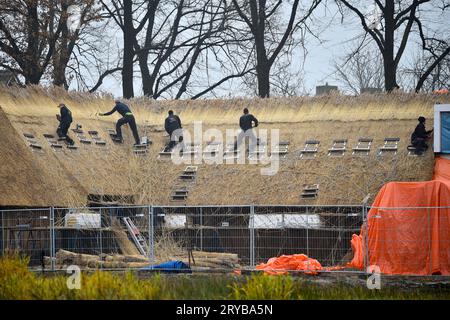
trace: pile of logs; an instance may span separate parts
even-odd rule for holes
[[[193,260],[192,257],[190,263],[192,269],[199,268],[206,269],[204,268],[213,269],[235,269],[240,267],[237,254],[225,253],[221,253],[198,251],[192,251]],[[172,260],[180,260],[186,263],[190,262],[188,258],[185,254],[185,256],[172,257]]]
[[[62,249],[57,251],[56,256],[56,263],[57,269],[64,269],[71,265],[76,265],[83,269],[100,269],[98,268],[109,269],[143,268],[150,265],[148,259],[141,255],[127,255],[111,254],[93,255],[76,253]],[[205,270],[212,269],[233,269],[240,268],[237,254],[208,252],[198,251],[192,251],[191,259],[188,258],[187,251],[185,255],[176,255],[170,256],[168,260],[163,261],[157,257],[155,264],[170,261],[180,260],[188,264],[190,260],[191,268],[195,270],[196,268]],[[46,256],[46,264],[49,264],[50,259]]]
[[[124,268],[138,268],[148,266],[149,263],[146,257],[139,255],[116,255],[108,254],[96,255],[75,253],[73,252],[61,249],[56,252],[56,265],[58,269],[63,269],[71,265],[76,265],[82,268],[96,269],[101,268],[107,269]]]

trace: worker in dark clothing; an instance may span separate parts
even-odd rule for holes
[[[116,124],[116,134],[115,138],[121,142],[123,141],[121,126],[128,123],[133,134],[135,141],[135,145],[140,145],[140,140],[134,115],[132,113],[129,107],[116,99],[115,103],[115,107],[110,111],[106,113],[99,113],[99,116],[108,116],[112,114],[117,111],[122,117]]]
[[[169,144],[166,146],[165,150],[166,152],[170,152],[177,143],[183,141],[183,137],[181,134],[182,125],[179,116],[175,115],[173,111],[169,109],[168,116],[165,120],[165,126],[164,126],[167,133],[169,134],[170,140]]]
[[[56,117],[59,122],[59,125],[57,129],[57,134],[60,139],[65,139],[68,145],[73,145],[74,141],[68,136],[68,131],[73,120],[72,117],[71,111],[62,103],[58,106],[60,109],[60,114],[57,114]]]
[[[416,149],[415,154],[420,155],[429,148],[426,142],[430,137],[430,134],[434,131],[432,130],[426,130],[425,125],[426,119],[422,116],[418,118],[419,123],[416,127],[414,131],[411,136],[411,142],[412,146]]]
[[[234,150],[237,150],[237,148],[242,142],[245,136],[249,136],[250,140],[250,147],[254,148],[255,145],[257,140],[253,132],[253,127],[257,127],[259,123],[257,119],[251,114],[250,114],[248,109],[244,107],[243,113],[244,113],[240,118],[239,123],[241,130],[238,136],[234,146]]]

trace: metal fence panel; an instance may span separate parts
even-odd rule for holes
[[[0,247],[2,255],[15,254],[29,257],[30,261],[29,263],[30,267],[50,268],[50,260],[49,258],[52,254],[51,221],[51,210],[47,208],[45,209],[9,210],[5,210],[1,211]]]
[[[256,265],[267,262],[272,257],[302,253],[319,261],[324,267],[343,266],[353,258],[351,243],[352,235],[363,233],[363,243],[364,269],[379,260],[379,251],[369,242],[368,227],[376,225],[380,234],[376,241],[382,244],[384,249],[400,257],[393,266],[389,266],[393,272],[404,270],[418,270],[422,274],[432,274],[434,265],[432,247],[438,241],[443,248],[449,248],[448,230],[442,230],[447,224],[439,223],[448,216],[449,208],[370,208],[365,205],[345,206],[240,206],[141,206],[82,208],[56,208],[9,210],[2,210],[0,224],[0,251],[2,255],[13,252],[30,257],[30,268],[62,269],[72,264],[91,269],[111,269],[138,268],[167,261],[180,260],[199,270],[230,270],[238,268],[254,269]],[[408,241],[421,252],[419,256],[409,251]],[[396,221],[414,221],[415,228],[410,228],[407,223],[391,223]],[[438,239],[433,237],[435,228],[443,236]]]
[[[70,209],[64,208],[55,209],[55,253],[57,264],[61,269],[72,263],[84,268],[119,269],[127,266],[126,262],[133,260],[132,256],[143,256],[135,259],[137,263],[146,258],[149,250],[148,243],[149,206],[132,207],[115,207],[81,208]],[[115,259],[114,255],[121,258]]]
[[[256,258],[257,263],[265,262],[272,257],[302,253],[311,258],[317,259],[324,266],[337,266],[349,261],[352,254],[350,242],[352,234],[359,233],[363,218],[362,207],[339,207],[300,206],[280,207],[256,207],[255,220],[256,240],[255,244]]]
[[[188,262],[194,266],[200,264],[195,259],[195,252],[201,256],[209,256],[205,253],[237,254],[240,264],[247,266],[251,264],[251,252],[249,227],[250,215],[250,207],[183,207],[153,206],[154,222],[154,235],[155,259],[160,262],[177,259]],[[216,260],[216,268],[224,268],[228,266],[225,260],[222,265]],[[208,263],[201,264],[206,268]]]

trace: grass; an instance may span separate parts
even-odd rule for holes
[[[450,291],[442,289],[427,290],[418,288],[413,289],[387,288],[380,290],[370,290],[362,286],[339,283],[325,286],[317,284],[312,281],[289,276],[278,276],[256,275],[251,276],[211,275],[189,275],[166,276],[157,274],[141,280],[137,275],[131,272],[119,274],[98,271],[91,274],[82,274],[81,290],[69,290],[66,285],[67,277],[62,275],[48,276],[42,276],[29,272],[27,268],[28,259],[11,256],[0,258],[0,300],[60,300],[64,299],[75,300],[106,300],[110,299],[151,300],[169,299],[174,300],[208,300],[212,299],[263,300],[267,299],[274,300],[349,299],[450,299]]]

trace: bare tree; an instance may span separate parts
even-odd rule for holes
[[[191,91],[192,98],[198,98],[218,87],[228,80],[242,76],[247,70],[248,64],[244,63],[244,69],[236,68],[227,68],[222,59],[228,60],[229,64],[234,60],[243,58],[236,56],[230,57],[230,51],[227,51],[233,44],[239,42],[233,34],[231,24],[227,23],[232,17],[231,8],[225,0],[196,0],[186,1],[182,0],[177,2],[165,2],[155,1],[149,16],[145,38],[141,44],[138,40],[135,46],[141,72],[144,95],[157,99],[164,94],[177,99]],[[224,67],[222,71],[233,69],[234,73],[224,72],[222,77],[213,83],[209,84],[208,59],[212,54],[215,62]],[[189,89],[194,86],[191,81],[196,71],[198,71],[200,78],[208,82],[199,93]],[[220,54],[217,53],[225,48]],[[158,24],[157,20],[163,22]]]
[[[74,48],[72,55],[67,67],[66,76],[68,86],[74,80],[77,90],[84,91],[94,92],[100,89],[103,84],[105,79],[110,76],[115,77],[122,69],[122,64],[121,49],[119,44],[115,42],[113,37],[104,36],[110,29],[110,20],[106,19],[95,23],[84,29]],[[120,82],[119,78],[116,79]]]
[[[256,0],[244,1],[232,0],[237,11],[252,35],[256,54],[256,72],[258,83],[258,95],[261,97],[270,97],[270,71],[276,60],[286,45],[292,45],[288,41],[293,39],[293,34],[304,24],[322,0],[314,0],[306,9],[299,19],[297,15],[300,10],[299,5],[300,0],[295,0],[290,4],[283,5],[283,1],[280,0],[276,1]],[[289,13],[289,18],[282,31],[280,18],[281,19],[283,11]]]
[[[441,89],[450,87],[450,56],[448,55],[439,62],[435,68],[429,74],[426,70],[430,68],[430,65],[436,61],[436,57],[425,51],[420,51],[413,56],[410,63],[400,69],[399,72],[402,76],[404,86],[412,90],[419,91],[430,92]]]
[[[69,85],[66,78],[68,64],[74,52],[75,47],[79,45],[84,30],[91,22],[99,19],[99,7],[94,5],[94,0],[86,0],[84,1],[61,1],[61,10],[65,13],[61,16],[63,21],[60,38],[57,41],[52,63],[53,71],[53,84],[57,86],[62,86],[67,89]],[[74,20],[71,25],[69,21],[72,17]]]
[[[2,57],[1,66],[8,68],[24,78],[25,84],[39,84],[49,67],[53,66],[52,78],[55,85],[65,85],[65,71],[73,49],[79,36],[80,28],[94,18],[92,11],[94,1],[60,0],[0,0],[0,49]],[[73,33],[68,30],[67,20],[70,14],[68,10],[72,5],[80,8],[79,28]]]
[[[40,1],[30,0],[20,1],[0,0],[0,48],[5,56],[3,66],[12,70],[23,76],[26,84],[38,84],[42,77],[51,60],[55,50],[56,42],[60,35],[64,21],[60,13],[53,26],[50,18],[51,6],[51,1]]]
[[[139,33],[143,30],[151,13],[151,9],[155,2],[160,2],[155,0],[144,0],[140,1],[124,0],[118,0],[106,1],[100,0],[104,8],[108,13],[109,15],[121,29],[123,35],[123,39],[122,74],[122,82],[123,98],[129,98],[134,97],[134,83],[133,85],[134,75],[135,51],[134,46]]]
[[[450,58],[450,34],[447,34],[448,39],[442,39],[441,34],[445,34],[445,32],[440,31],[433,35],[427,36],[420,20],[417,21],[421,42],[422,48],[424,52],[424,58],[422,70],[414,90],[418,93],[423,87],[430,75],[434,75],[431,83],[432,87],[440,81],[443,75],[441,71],[447,69]],[[449,86],[448,81],[445,86]],[[448,3],[447,7],[450,6]]]
[[[397,70],[411,36],[416,26],[424,43],[424,50],[430,43],[422,31],[423,27],[423,23],[429,22],[418,14],[432,10],[434,4],[430,3],[431,0],[411,0],[413,1],[401,0],[395,1],[387,0],[383,3],[379,0],[375,0],[375,9],[380,12],[379,21],[371,21],[364,12],[367,7],[367,1],[336,0],[338,5],[343,9],[342,5],[357,15],[364,30],[375,42],[383,58],[383,62],[385,83],[385,88],[388,92],[398,87],[397,80]],[[441,56],[437,56],[428,70],[430,73],[436,66]],[[445,1],[441,1],[443,10],[448,8]],[[443,55],[449,54],[444,50]],[[428,75],[424,74],[425,78]]]
[[[347,89],[354,94],[357,95],[361,93],[363,89],[370,88],[378,89],[382,90],[384,86],[384,74],[382,66],[383,64],[381,55],[378,50],[373,50],[372,46],[365,44],[363,39],[362,44],[359,44],[347,54],[334,62],[335,78],[343,84],[343,87]]]

